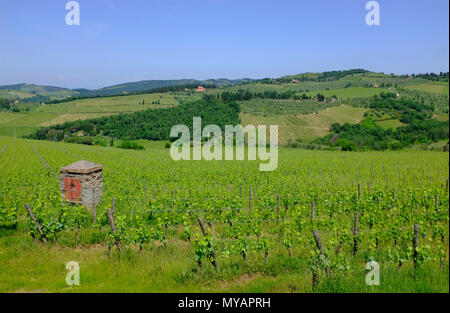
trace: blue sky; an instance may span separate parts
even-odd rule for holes
[[[357,68],[396,74],[449,71],[449,4],[448,0],[379,0],[381,26],[368,26],[365,22],[367,0],[156,0],[80,0],[80,26],[66,26],[66,0],[0,0],[0,85],[25,82],[75,88],[96,88],[124,82],[151,79],[209,78],[276,77],[288,74]]]

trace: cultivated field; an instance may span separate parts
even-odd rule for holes
[[[40,124],[39,126],[43,126],[43,127],[55,125],[73,121],[90,119],[113,115],[117,114],[118,113],[108,112],[106,113],[78,113],[60,114],[52,120],[46,121]]]
[[[169,107],[178,105],[178,103],[170,94],[145,94],[141,95],[118,96],[114,97],[91,98],[72,101],[63,103],[49,104],[42,106],[38,109],[39,112],[62,113],[66,114],[71,113],[127,113],[152,108],[152,109]]]
[[[241,108],[241,112],[247,114],[258,116],[292,115],[305,114],[316,112],[332,106],[337,106],[341,103],[338,101],[328,101],[320,102],[313,100],[278,99],[252,99],[247,101],[239,101]]]
[[[257,161],[172,161],[163,142],[146,143],[146,151],[126,151],[111,147],[106,148],[0,137],[0,280],[0,292],[93,292],[239,291],[244,292],[449,292],[448,233],[448,183],[449,153],[416,151],[353,153],[280,149],[278,170],[271,172],[259,172]],[[82,159],[104,164],[104,200],[96,206],[96,222],[86,209],[67,205],[61,202],[57,180],[52,170]],[[365,285],[365,263],[375,259],[380,265],[380,286]],[[65,284],[65,263],[76,260],[80,265],[80,285],[69,287]],[[116,232],[111,231],[106,212],[115,196],[114,216]],[[28,202],[42,228],[41,235],[23,207]],[[418,249],[413,253],[414,224],[418,225]],[[205,234],[200,230],[198,217],[204,222]],[[356,211],[358,230],[354,232]],[[317,245],[318,236],[321,241],[321,250]]]
[[[301,81],[302,77],[317,78],[320,73],[311,73],[295,75],[286,82],[260,83],[254,82],[219,88],[206,88],[206,93],[216,97],[226,91],[230,92],[247,91],[260,94],[249,100],[239,100],[241,121],[245,125],[250,123],[261,124],[279,124],[280,144],[286,144],[289,140],[307,142],[327,134],[331,123],[358,123],[362,118],[370,99],[382,92],[391,92],[398,93],[399,97],[404,97],[435,107],[435,117],[440,120],[448,120],[448,82],[435,82],[417,77],[412,79],[406,77],[369,72],[344,76],[336,80],[320,81]],[[167,108],[201,99],[203,94],[193,90],[162,93],[91,98],[53,104],[16,104],[12,106],[20,109],[21,113],[0,112],[0,135],[13,136],[15,131],[17,137],[30,134],[39,128],[77,120],[82,120],[149,109]],[[379,110],[369,110],[368,115],[384,128],[395,128],[403,126],[398,120],[398,113]],[[12,90],[11,93],[37,92],[42,94],[71,92],[68,90],[62,90],[57,88],[33,85],[20,85],[20,90]],[[319,93],[327,97],[326,101],[318,101],[314,98]],[[312,98],[298,100],[305,93]],[[282,93],[290,92],[289,98],[283,98]],[[333,102],[330,98],[333,94],[339,99]],[[270,92],[279,93],[271,96]]]
[[[449,87],[448,83],[440,82],[434,82],[432,83],[427,83],[417,84],[405,86],[407,89],[423,91],[427,92],[443,94],[448,96],[449,94]]]
[[[42,124],[52,120],[58,117],[57,114],[38,112],[11,113],[9,112],[0,112],[0,135],[13,137],[15,133],[16,137],[18,137],[29,134],[38,129]]]
[[[377,95],[386,90],[377,88],[354,87],[348,87],[350,88],[336,89],[323,90],[319,92],[326,97],[337,96],[338,99],[355,98],[374,97],[372,96]],[[315,96],[318,92],[308,92],[307,95],[311,96]]]
[[[354,124],[359,122],[363,117],[367,109],[361,108],[357,108],[345,105],[341,105],[336,107],[331,107],[321,110],[316,113],[293,115],[280,115],[266,116],[245,114],[245,113],[240,114],[242,125],[279,125],[279,143],[283,145],[290,140],[300,139],[306,142],[328,135],[331,124],[336,123],[349,123]]]
[[[61,123],[78,120],[82,120],[124,113],[129,113],[141,110],[163,108],[170,107],[178,105],[178,101],[171,95],[167,93],[163,94],[152,94],[121,96],[113,97],[92,98],[54,104],[38,104],[36,108],[28,112],[15,113],[7,112],[0,112],[0,135],[7,136],[14,136],[14,129],[17,137],[21,137],[29,134],[41,127],[55,125]]]
[[[13,99],[24,99],[29,98],[33,96],[33,94],[26,92],[14,90],[0,89],[0,98]]]

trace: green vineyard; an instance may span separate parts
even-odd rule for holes
[[[278,169],[272,172],[259,172],[259,161],[173,161],[163,142],[146,143],[146,151],[126,151],[110,147],[88,146],[0,137],[0,290],[4,292],[27,291],[159,291],[334,292],[448,292],[449,214],[448,176],[449,170],[449,153],[426,151],[372,152],[345,152],[280,149]],[[103,165],[103,199],[92,212],[82,207],[67,204],[61,198],[57,176],[59,168],[79,160],[88,160]],[[82,283],[76,288],[66,287],[64,265],[73,260],[80,262]],[[380,263],[380,285],[367,286],[365,264],[371,260]],[[28,203],[36,222],[28,214],[24,205]]]

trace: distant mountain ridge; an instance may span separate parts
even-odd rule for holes
[[[0,86],[0,89],[7,89],[25,91],[38,91],[43,90],[48,91],[52,91],[71,90],[67,88],[52,86],[42,85],[32,84],[23,83],[19,84],[15,84],[7,85]]]
[[[26,94],[30,102],[34,97],[38,101],[45,100],[48,96],[48,100],[58,98],[63,98],[73,96],[78,96],[82,97],[89,96],[106,96],[143,91],[149,91],[157,88],[188,85],[197,85],[210,86],[214,85],[219,86],[228,86],[253,81],[253,79],[246,78],[242,79],[229,79],[221,78],[219,79],[198,80],[194,79],[162,80],[146,80],[126,83],[109,86],[98,89],[86,89],[84,88],[72,89],[53,86],[49,86],[21,83],[23,84],[16,84],[0,86],[0,90],[4,90],[22,92]]]
[[[311,72],[292,75],[288,75],[276,78],[250,79],[252,78],[230,79],[223,78],[202,80],[192,79],[160,80],[145,80],[134,82],[130,82],[108,86],[97,89],[90,89],[82,88],[72,89],[53,86],[48,86],[22,83],[0,86],[0,98],[12,99],[27,102],[47,102],[51,100],[58,100],[71,97],[82,97],[111,96],[129,93],[144,92],[160,88],[180,86],[190,86],[195,85],[225,87],[245,83],[258,81],[267,84],[278,83],[301,82],[307,81],[318,82],[337,80],[356,74],[366,73],[383,74],[369,71],[364,69],[351,69],[349,70],[328,71],[315,73]],[[411,75],[391,75],[399,77],[415,77],[415,76],[434,81],[448,81],[448,72],[442,73],[437,74],[431,73]]]

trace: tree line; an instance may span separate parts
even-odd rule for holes
[[[13,101],[8,99],[2,98],[0,98],[0,109],[4,109],[9,110],[11,108],[11,104]]]
[[[432,73],[418,74],[413,74],[413,76],[420,78],[426,79],[434,81],[441,81],[448,82],[449,80],[449,72],[441,72],[438,74],[431,72]]]
[[[322,82],[338,80],[342,78],[356,74],[360,74],[370,72],[363,69],[352,69],[350,70],[329,71],[320,73],[306,73],[295,75],[291,75],[275,79],[269,78],[265,78],[256,80],[253,82],[265,84],[286,83],[290,83],[294,79],[300,82],[310,81],[315,82]]]
[[[107,136],[125,140],[141,139],[154,140],[166,140],[170,139],[170,131],[173,125],[185,125],[189,127],[193,122],[193,117],[201,117],[204,125],[212,124],[219,125],[224,131],[224,125],[236,125],[240,123],[239,116],[239,107],[237,103],[233,102],[225,102],[210,96],[205,95],[202,99],[189,103],[170,108],[156,109],[149,109],[128,114],[124,114],[80,121],[75,121],[43,128],[28,136],[26,138],[45,140],[62,141],[73,141],[82,143],[89,141],[86,138],[98,136]],[[83,139],[73,139],[75,138],[85,138]]]
[[[326,97],[320,93],[318,93],[314,96],[310,96],[305,93],[301,94],[297,91],[290,90],[282,92],[279,92],[275,90],[267,90],[263,92],[251,92],[248,90],[241,89],[236,92],[225,91],[216,97],[219,97],[225,101],[247,101],[253,99],[279,99],[310,100],[314,99],[321,102],[325,101]],[[330,97],[336,99],[338,98],[335,95]]]
[[[376,124],[374,120],[370,118],[366,118],[356,125],[333,123],[330,128],[331,134],[317,140],[316,143],[334,146],[339,146],[344,150],[350,151],[361,150],[394,150],[403,148],[414,144],[435,142],[449,139],[449,121],[439,121],[431,117],[435,107],[417,102],[410,99],[396,99],[392,97],[377,97],[370,103],[368,107],[374,109],[384,109],[395,113],[399,116],[399,120],[407,125],[393,129],[385,129]]]
[[[191,90],[195,89],[200,85],[196,84],[189,84],[187,85],[182,85],[162,87],[157,88],[149,90],[128,92],[115,95],[99,95],[101,94],[86,96],[73,96],[61,99],[56,99],[45,102],[48,104],[54,104],[68,102],[72,101],[85,99],[102,98],[114,97],[134,95],[149,94],[185,91],[186,89]],[[217,86],[213,84],[208,84],[208,88],[216,88]]]

